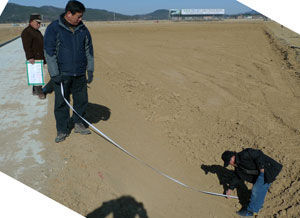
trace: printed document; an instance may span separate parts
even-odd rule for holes
[[[27,74],[28,80],[28,85],[44,85],[43,70],[43,60],[36,60],[34,64],[29,63],[31,62],[26,61]]]

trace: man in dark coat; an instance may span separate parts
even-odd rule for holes
[[[85,11],[85,7],[80,1],[69,1],[66,6],[65,11],[59,18],[58,20],[52,22],[47,28],[45,34],[44,47],[44,51],[48,66],[48,69],[55,92],[55,101],[54,112],[56,121],[57,135],[54,142],[58,143],[65,140],[68,135],[70,130],[68,125],[70,120],[69,107],[64,100],[64,97],[69,101],[71,92],[73,99],[73,106],[78,114],[73,114],[74,124],[74,132],[86,135],[92,133],[84,124],[79,115],[84,118],[88,102],[87,83],[91,83],[93,78],[94,66],[94,61],[92,39],[89,31],[82,21],[82,18]],[[63,87],[64,95],[63,97],[61,90],[61,84]],[[89,75],[87,80],[86,73]]]
[[[235,176],[231,180],[229,184],[229,188],[226,193],[229,196],[231,192],[241,180],[243,181],[247,181],[254,184],[252,190],[250,201],[247,207],[247,209],[243,209],[237,212],[240,216],[245,217],[251,217],[261,209],[263,205],[266,194],[269,188],[271,183],[275,180],[282,168],[282,165],[263,153],[261,150],[251,149],[253,148],[247,148],[242,151],[237,153],[233,151],[225,151],[222,155],[222,159],[224,162],[224,167],[230,165],[234,166],[235,170]]]
[[[43,37],[42,33],[39,30],[41,22],[41,15],[39,14],[34,14],[30,15],[29,25],[22,31],[21,35],[23,46],[25,52],[26,58],[31,64],[35,64],[35,60],[43,60],[45,64],[45,60],[44,55]],[[38,95],[40,99],[45,99],[45,95],[42,90],[42,86],[33,86],[33,95]]]

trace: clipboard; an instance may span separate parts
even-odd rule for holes
[[[43,60],[35,60],[35,62],[36,63],[32,64],[28,61],[26,61],[26,66],[28,82],[28,85],[44,85],[45,83],[44,84],[43,67]]]

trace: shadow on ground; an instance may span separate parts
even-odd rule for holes
[[[92,103],[88,103],[86,110],[86,112],[84,118],[89,122],[92,124],[97,123],[101,121],[106,121],[109,119],[111,114],[110,109],[105,106]],[[74,128],[74,117],[73,119],[74,114],[73,114],[68,123],[68,127],[70,131]],[[88,124],[84,123],[85,126],[88,127]]]
[[[219,180],[221,186],[222,184],[223,188],[223,194],[226,194],[226,192],[229,186],[228,185],[231,179],[234,175],[234,171],[233,170],[229,170],[226,168],[222,166],[218,165],[201,165],[201,169],[204,170],[205,174],[211,173],[216,174]],[[237,190],[237,194],[239,199],[239,203],[242,205],[242,209],[246,208],[249,202],[251,194],[251,190],[249,190],[245,184],[241,181],[237,186],[236,188]]]
[[[105,107],[105,106],[92,103],[88,103],[86,111],[86,119],[91,123],[97,123],[102,120],[103,121],[107,121],[110,117],[111,113],[109,108]]]
[[[87,215],[86,218],[103,218],[107,217],[112,214],[113,216],[111,217],[116,218],[148,218],[147,212],[146,211],[142,203],[137,202],[133,197],[129,196],[123,196],[119,198],[118,199],[105,202],[98,208],[92,212]]]

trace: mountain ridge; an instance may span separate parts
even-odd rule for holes
[[[44,22],[50,22],[57,19],[60,14],[64,13],[64,9],[48,5],[39,7],[29,6],[25,6],[14,3],[8,3],[5,8],[0,18],[0,23],[24,23],[28,22],[30,14],[34,13],[38,13],[42,15]],[[84,15],[84,21],[115,21],[138,20],[169,20],[169,10],[165,9],[160,9],[156,10],[151,13],[138,15],[126,15],[119,13],[109,11],[102,9],[98,9],[86,8],[86,11]],[[259,15],[259,13],[253,10],[250,11],[231,15],[225,14],[224,17],[228,18],[232,17],[233,19],[239,15]]]
[[[43,6],[39,7],[18,5],[14,3],[8,3],[5,8],[0,18],[0,23],[21,23],[28,22],[29,15],[33,13],[38,13],[42,15],[44,22],[50,22],[57,19],[60,14],[64,13],[64,8],[59,8],[52,6]],[[169,15],[169,11],[165,9],[160,9],[148,14],[140,15],[124,15],[119,13],[113,12],[108,11],[103,9],[98,9],[86,8],[86,11],[84,15],[84,21],[106,21],[137,20],[163,20],[168,19]]]

